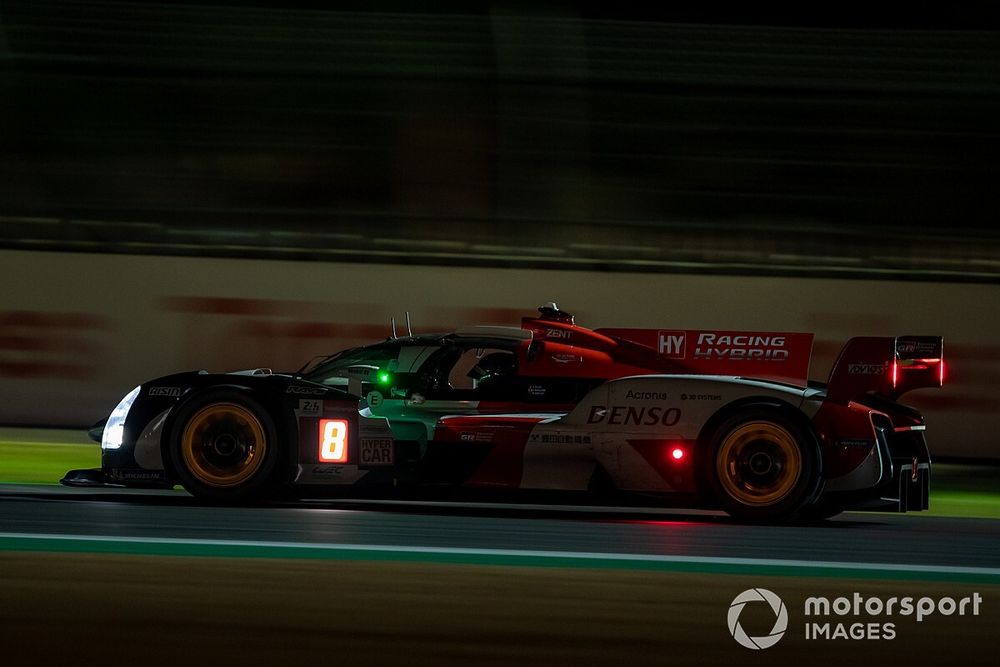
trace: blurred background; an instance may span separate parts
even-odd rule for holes
[[[822,16],[647,7],[640,3],[370,2],[321,11],[262,1],[196,4],[5,0],[0,12],[0,424],[83,426],[100,419],[124,392],[151,376],[188,368],[297,367],[312,355],[386,336],[389,317],[409,309],[420,332],[471,323],[511,323],[553,298],[588,325],[815,331],[814,377],[823,380],[838,349],[850,335],[944,334],[950,386],[911,397],[928,414],[933,451],[957,457],[1000,458],[991,430],[1000,406],[1000,235],[997,231],[997,157],[1000,151],[1000,40],[993,24],[977,16]]]

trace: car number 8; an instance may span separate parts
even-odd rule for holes
[[[321,462],[330,463],[345,463],[347,459],[347,447],[348,425],[347,420],[335,419],[322,419],[319,424],[320,434],[319,458]]]

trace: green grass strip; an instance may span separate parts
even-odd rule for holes
[[[100,467],[100,447],[96,444],[69,444],[56,442],[28,441],[0,441],[0,483],[35,484],[57,484],[68,470]],[[995,493],[991,487],[995,484],[993,479],[978,479],[984,475],[984,470],[965,466],[940,466],[941,471],[947,471],[948,475],[935,475],[931,491],[931,509],[925,515],[1000,519],[1000,486]]]
[[[953,491],[945,489],[936,490],[932,486],[930,500],[930,515],[939,516],[986,518],[1000,518],[1000,494],[987,492],[961,491]]]
[[[0,445],[0,483],[37,484],[57,484],[69,469],[96,468],[101,466],[100,446],[96,444],[90,445],[82,445],[38,442],[20,442],[2,441]]]

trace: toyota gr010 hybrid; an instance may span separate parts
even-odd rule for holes
[[[634,496],[675,504],[720,508],[742,519],[763,520],[830,516],[846,509],[927,510],[930,468],[923,415],[896,400],[907,391],[944,383],[943,340],[939,336],[855,337],[844,345],[825,383],[807,381],[813,335],[799,333],[647,329],[589,329],[576,325],[572,316],[550,304],[517,327],[475,326],[437,334],[408,335],[322,357],[294,374],[261,369],[232,373],[185,372],[152,380],[134,388],[91,433],[102,446],[102,468],[69,472],[62,482],[69,485],[172,486],[178,483],[198,498],[224,502],[250,502],[281,490],[304,496],[321,491],[370,496],[407,489],[578,491],[600,498]]]

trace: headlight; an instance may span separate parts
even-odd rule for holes
[[[103,432],[102,441],[102,450],[111,450],[120,448],[122,444],[124,435],[124,422],[133,403],[139,394],[141,389],[141,385],[135,388],[124,397],[120,401],[109,416]]]

